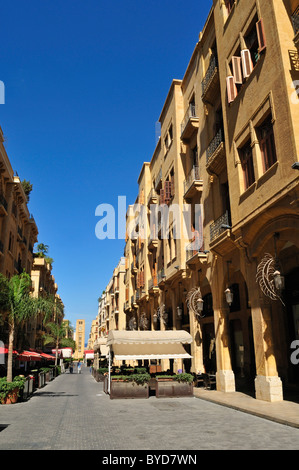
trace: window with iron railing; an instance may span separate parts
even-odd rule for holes
[[[298,6],[292,15],[291,18],[292,23],[294,31],[294,33],[296,36],[299,31],[299,6]]]
[[[190,118],[195,118],[197,117],[196,112],[196,107],[194,102],[193,102],[191,103],[190,103],[186,112],[183,120],[181,124],[181,133],[182,135],[188,123]]]
[[[220,128],[208,146],[206,153],[207,164],[209,163],[215,151],[216,151],[220,144],[224,142],[224,132],[222,128]]]
[[[216,70],[218,66],[218,59],[216,54],[213,54],[210,59],[209,67],[208,68],[204,78],[202,81],[202,95],[204,95]]]
[[[227,210],[226,212],[213,222],[210,226],[210,242],[212,242],[219,236],[220,236],[229,225],[230,224],[229,217],[229,213]]]

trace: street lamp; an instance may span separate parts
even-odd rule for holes
[[[228,284],[227,288],[224,293],[225,293],[226,301],[227,302],[230,307],[233,301],[233,293],[229,287],[229,263],[231,263],[231,261],[227,261],[227,270]]]

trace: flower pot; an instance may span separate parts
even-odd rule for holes
[[[1,400],[1,403],[4,404],[12,404],[16,403],[18,399],[18,395],[19,389],[17,388],[8,393],[6,397]]]

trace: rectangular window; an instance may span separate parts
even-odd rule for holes
[[[225,0],[225,4],[227,11],[227,12],[229,15],[234,5],[235,1],[236,0]]]
[[[268,170],[277,160],[275,144],[273,129],[272,120],[271,114],[264,122],[257,130],[257,131],[262,159],[264,172]]]
[[[254,183],[255,179],[254,171],[253,158],[252,149],[250,141],[240,150],[240,156],[243,173],[244,179],[244,184],[245,190]]]

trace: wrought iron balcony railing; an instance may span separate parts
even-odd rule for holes
[[[191,117],[192,118],[197,118],[195,104],[190,104],[185,115],[183,120],[181,124],[181,133],[182,135],[184,131]]]
[[[222,142],[224,142],[224,133],[222,128],[221,127],[215,136],[210,143],[208,147],[206,152],[207,164],[208,164],[210,160],[214,153]]]
[[[2,195],[0,195],[0,205],[4,205],[3,206],[5,210],[6,212],[8,208],[8,204],[4,196]]]
[[[162,269],[158,271],[157,278],[157,280],[158,284],[164,280],[165,279],[165,275],[164,268],[162,268]]]
[[[209,66],[205,76],[203,80],[202,81],[202,95],[204,95],[216,70],[218,66],[218,59],[216,55],[212,55],[211,57]]]
[[[203,241],[200,245],[196,240],[186,246],[186,261],[188,261],[194,256],[201,253],[203,254],[207,254],[206,253],[204,249],[204,245]]]
[[[199,171],[199,167],[197,166],[193,166],[193,167],[189,174],[184,182],[184,194],[186,194],[190,188],[192,184],[196,181],[200,181]]]
[[[229,215],[227,210],[225,213],[216,220],[210,225],[210,242],[212,242],[219,236],[230,226],[229,221]]]
[[[298,6],[292,15],[291,18],[293,26],[295,36],[299,31],[299,6]]]

